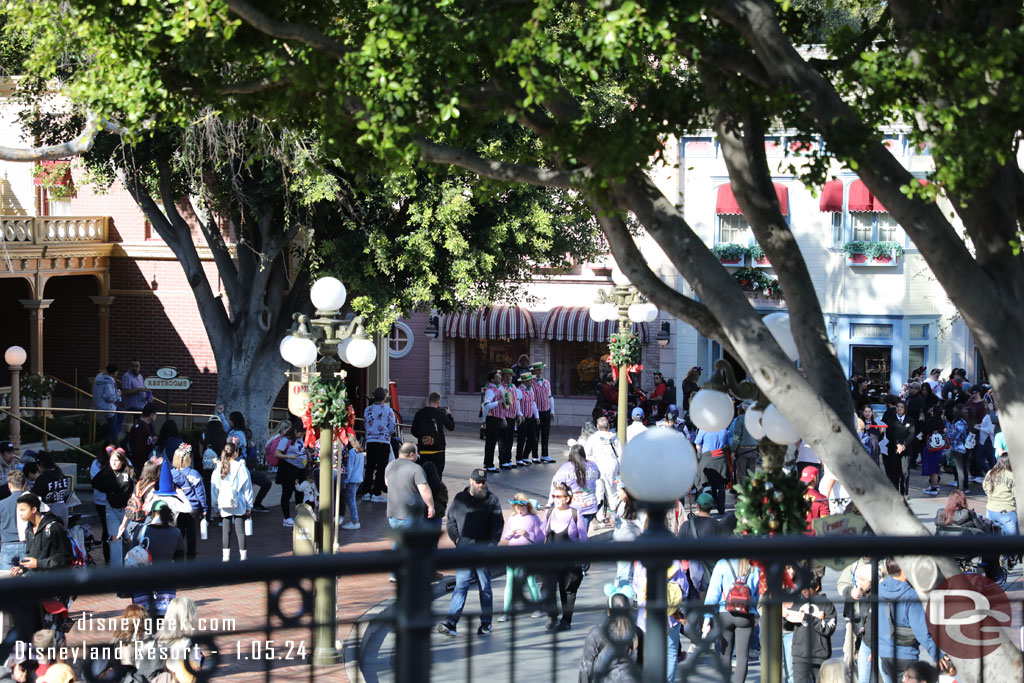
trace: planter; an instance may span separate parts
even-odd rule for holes
[[[767,257],[763,257],[760,259],[753,259],[753,266],[761,268],[767,268],[772,267],[770,262],[768,261]]]
[[[744,257],[740,257],[731,259],[725,257],[721,257],[720,261],[722,265],[735,267],[742,266],[744,262]]]
[[[896,265],[898,261],[898,257],[894,251],[891,251],[886,254],[881,255],[871,259],[863,253],[853,253],[847,254],[847,264],[853,266],[883,267]]]

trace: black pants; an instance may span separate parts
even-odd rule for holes
[[[571,625],[577,593],[583,579],[583,574],[580,565],[563,570],[557,574],[556,580],[561,606],[561,622],[567,625]],[[558,619],[557,604],[553,603],[553,608],[549,610],[548,615],[551,620]]]
[[[108,532],[104,505],[94,504],[96,510],[99,518],[102,529],[102,547],[104,559],[106,564],[110,565],[110,551],[109,538],[110,534]]]
[[[443,474],[446,459],[445,458],[445,450],[433,453],[420,453],[420,464],[421,466],[428,462],[433,462],[439,476]]]
[[[527,417],[519,426],[517,435],[516,452],[516,460],[529,460],[532,454],[533,459],[537,457],[537,423],[536,419],[532,417]]]
[[[756,618],[751,614],[735,615],[728,612],[719,612],[718,616],[722,631],[723,651],[723,659],[727,667],[731,665],[731,661],[734,651],[736,655],[736,664],[733,674],[733,683],[745,683],[748,667],[748,659],[751,639]]]
[[[703,485],[710,486],[716,505],[719,514],[724,514],[726,505],[726,486],[728,474],[728,463],[727,456],[712,457],[709,453],[701,453],[698,468]]]
[[[890,450],[883,458],[886,474],[889,479],[897,490],[902,495],[908,495],[909,491],[909,462],[908,453],[896,454],[894,450]]]
[[[485,422],[485,444],[484,461],[483,466],[486,468],[494,467],[494,457],[495,449],[501,439],[505,422],[503,418],[487,415]]]
[[[223,518],[222,531],[222,549],[226,550],[230,550],[230,541],[232,528],[233,528],[237,539],[239,550],[243,551],[246,550],[246,537],[244,533],[244,523],[245,517],[241,516],[229,516]]]
[[[540,417],[537,440],[540,447],[540,454],[542,458],[549,458],[549,442],[551,422],[551,411],[542,411],[539,413]],[[536,457],[536,448],[534,452],[534,457]]]
[[[819,670],[823,660],[807,660],[793,657],[793,679],[794,683],[817,683]]]
[[[381,495],[387,491],[384,479],[384,470],[387,465],[390,452],[390,444],[386,443],[366,443],[364,482],[360,491],[364,494],[369,493],[375,496]]]
[[[203,513],[199,510],[194,510],[190,513],[179,513],[177,519],[177,527],[181,532],[184,538],[186,547],[186,558],[190,560],[195,560],[197,553],[197,544],[199,521]]]
[[[960,490],[969,490],[970,481],[968,477],[969,471],[969,455],[965,453],[953,452],[952,453],[952,459],[954,463],[954,469]]]
[[[505,418],[505,426],[501,438],[499,453],[499,462],[502,464],[510,463],[512,460],[512,447],[515,434],[516,422],[516,418]]]
[[[265,498],[272,486],[272,481],[266,473],[261,471],[253,470],[250,473],[252,483],[258,487],[254,503],[254,507],[262,507]]]

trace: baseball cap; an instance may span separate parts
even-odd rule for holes
[[[16,450],[13,442],[7,441],[2,441],[0,444],[0,452],[8,452]]]
[[[705,492],[699,495],[696,500],[698,507],[702,510],[707,511],[714,507],[715,503],[713,496],[709,493]]]
[[[485,482],[487,479],[487,470],[480,468],[478,468],[473,470],[471,474],[470,479],[476,482]]]
[[[818,468],[814,467],[806,467],[802,472],[800,476],[800,481],[806,483],[810,483],[816,480],[819,474]]]
[[[634,420],[641,420],[644,416],[644,411],[641,407],[636,407],[632,410],[631,415]]]
[[[157,512],[165,508],[170,509],[168,503],[162,500],[158,499],[152,503],[150,512]]]

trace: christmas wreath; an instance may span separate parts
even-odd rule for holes
[[[313,377],[309,383],[309,399],[303,421],[306,431],[306,446],[316,443],[317,436],[315,427],[331,427],[335,433],[335,438],[347,444],[347,432],[345,428],[349,422],[349,407],[346,386],[342,380],[336,379],[326,381],[319,377]]]
[[[639,363],[641,358],[641,348],[640,341],[636,334],[629,332],[618,332],[612,334],[609,339],[609,363],[613,368],[628,365],[634,365]]]
[[[738,488],[739,494],[736,504],[737,534],[752,535],[801,534],[808,528],[806,519],[811,503],[805,496],[807,485],[801,482],[797,473],[786,473],[781,470],[755,472]]]

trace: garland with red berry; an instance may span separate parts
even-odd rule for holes
[[[807,515],[810,509],[810,502],[805,496],[807,489],[806,483],[800,481],[798,473],[785,473],[780,469],[772,471],[757,471],[750,475],[742,485],[736,486],[739,493],[736,504],[737,534],[750,535],[792,535],[805,533],[807,527]]]
[[[640,341],[637,335],[631,332],[616,332],[611,335],[609,339],[609,356],[608,363],[614,367],[619,367],[627,365],[635,365],[639,363],[641,358],[641,346]]]

